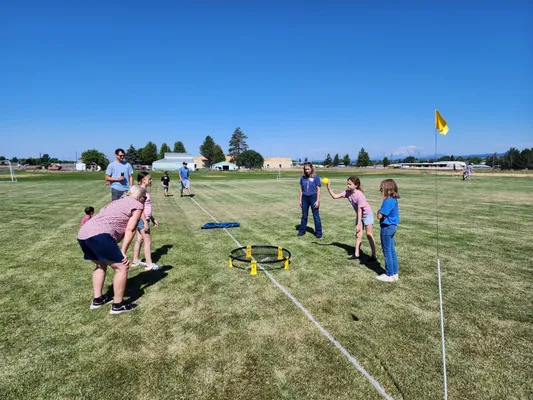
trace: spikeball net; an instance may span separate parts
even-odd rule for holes
[[[274,269],[288,269],[291,255],[290,251],[281,247],[262,245],[249,245],[249,246],[237,248],[231,251],[229,258],[229,267],[235,267],[245,269],[250,269],[250,275],[257,275],[257,266],[260,265],[260,268],[267,270]]]

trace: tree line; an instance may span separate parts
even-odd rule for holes
[[[385,157],[381,160],[373,161],[363,147],[359,152],[356,160],[353,164],[348,153],[341,157],[336,153],[333,158],[328,152],[323,161],[319,160],[312,162],[330,167],[342,165],[347,166],[365,167],[376,165],[389,166],[392,162],[409,163],[443,161],[463,161],[475,164],[484,164],[491,167],[507,170],[533,169],[533,148],[520,150],[512,147],[502,155],[494,154],[483,158],[478,156],[464,157],[451,155],[433,159],[421,159],[417,157],[411,156],[394,160]],[[229,142],[228,154],[231,162],[239,166],[251,168],[262,168],[265,160],[260,153],[249,149],[246,141],[247,137],[240,128],[236,128]],[[144,165],[150,165],[155,161],[164,158],[164,154],[169,152],[182,153],[188,153],[182,141],[175,141],[172,150],[168,144],[163,143],[159,149],[155,143],[149,141],[144,147],[136,149],[132,144],[126,151],[126,161],[133,165],[139,164]],[[211,136],[207,136],[199,149],[200,154],[206,158],[208,166],[226,160],[226,156],[223,151],[221,146],[217,144]],[[48,154],[44,154],[39,157],[20,158],[14,157],[8,161],[17,164],[47,167],[52,164],[71,163],[75,161],[54,159]],[[89,165],[94,164],[106,168],[109,162],[105,154],[95,149],[85,150],[81,155],[81,161]],[[5,156],[0,156],[0,161],[7,160]]]

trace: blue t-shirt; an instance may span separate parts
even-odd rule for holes
[[[383,216],[383,218],[380,222],[380,226],[397,225],[400,223],[400,219],[398,202],[396,198],[390,197],[385,199],[384,199],[381,207],[379,211]]]
[[[190,170],[189,169],[185,167],[181,167],[179,170],[179,171],[181,175],[181,179],[184,180],[188,180],[189,178],[189,174]]]
[[[318,189],[317,188],[321,186],[321,181],[319,176],[317,175],[316,175],[308,177],[304,176],[303,175],[300,179],[300,185],[302,189],[302,194],[306,196],[310,196],[317,193]]]
[[[122,181],[118,182],[111,182],[110,185],[111,188],[119,191],[128,191],[130,187],[129,184],[129,176],[133,174],[133,170],[131,165],[125,161],[124,162],[112,161],[108,166],[106,170],[106,175],[116,178],[123,176]]]

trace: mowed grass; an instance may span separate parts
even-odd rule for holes
[[[476,175],[470,183],[451,175],[358,171],[374,212],[380,207],[379,181],[392,176],[399,183],[402,222],[396,237],[401,281],[390,285],[374,279],[384,266],[379,243],[379,227],[375,224],[379,264],[367,265],[345,260],[354,247],[354,213],[347,200],[334,200],[324,191],[320,207],[325,237],[319,241],[310,234],[296,238],[296,227],[299,223],[298,171],[276,177],[276,173],[192,174],[194,198],[180,198],[176,186],[171,188],[172,197],[164,198],[157,173],[152,191],[154,214],[162,225],[153,231],[155,260],[166,270],[146,273],[132,267],[126,293],[140,306],[133,312],[112,317],[107,306],[90,312],[92,266],[84,261],[75,237],[86,205],[102,208],[111,198],[100,174],[18,175],[19,183],[1,185],[0,247],[3,258],[0,304],[0,399],[380,399],[382,395],[263,272],[251,277],[248,270],[227,267],[230,250],[247,244],[284,246],[293,253],[289,270],[271,270],[272,277],[289,291],[370,375],[395,399],[442,399],[443,390],[436,258],[441,259],[449,397],[456,399],[525,399],[533,397],[530,379],[533,374],[533,242],[533,179]],[[242,223],[240,228],[201,230],[212,218]],[[343,190],[348,171],[327,173],[336,192]],[[369,253],[368,241],[363,240],[363,252]]]

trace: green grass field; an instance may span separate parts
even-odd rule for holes
[[[3,260],[0,303],[0,399],[381,399],[383,395],[264,272],[252,277],[247,270],[228,267],[228,253],[240,244],[284,246],[293,253],[289,270],[271,270],[271,277],[286,289],[393,399],[442,399],[443,387],[436,258],[441,261],[448,377],[449,399],[533,399],[533,260],[533,180],[529,177],[497,177],[476,175],[470,183],[450,174],[357,171],[374,212],[380,207],[379,182],[390,176],[399,183],[402,222],[396,235],[401,281],[387,284],[374,279],[384,265],[377,224],[375,230],[380,264],[367,265],[345,260],[354,247],[354,213],[347,200],[334,200],[324,191],[320,207],[325,237],[318,242],[311,234],[296,237],[300,216],[298,204],[298,170],[276,179],[277,173],[194,173],[191,180],[195,198],[180,198],[176,186],[171,187],[172,197],[164,198],[157,173],[152,190],[155,217],[161,226],[153,231],[153,258],[166,269],[160,272],[143,272],[138,267],[131,269],[126,294],[139,305],[134,312],[116,316],[108,314],[109,306],[90,311],[92,266],[83,260],[76,238],[84,208],[90,204],[98,210],[110,200],[110,190],[103,185],[103,173],[17,174],[18,183],[1,183],[0,247]],[[219,221],[240,221],[240,228],[203,230],[199,227],[212,220],[208,213]],[[333,179],[332,188],[341,192],[351,171],[321,173]],[[365,238],[362,251],[370,252]]]

